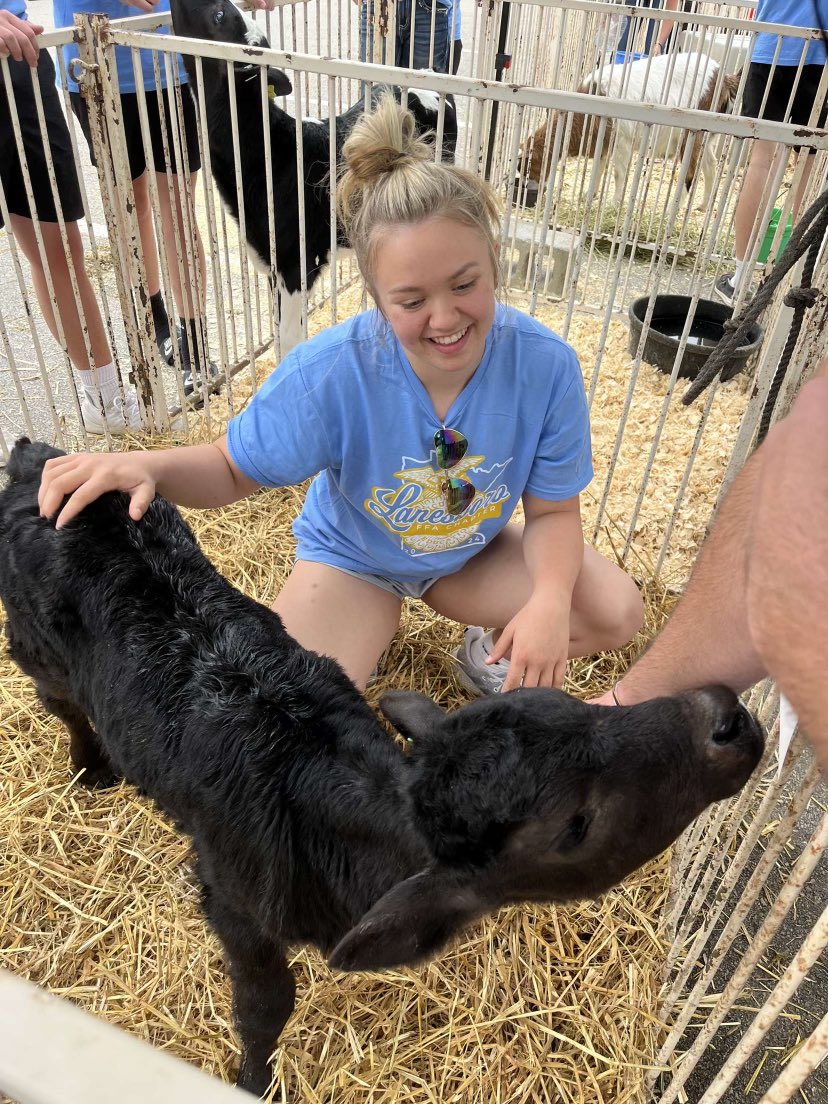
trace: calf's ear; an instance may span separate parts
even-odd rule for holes
[[[267,68],[267,80],[268,88],[275,96],[288,96],[292,91],[292,83],[287,75],[281,70],[272,66]]]
[[[468,884],[463,885],[455,872],[438,870],[423,871],[397,884],[382,897],[342,939],[329,956],[328,963],[332,968],[345,971],[382,970],[412,965],[435,956],[452,936],[486,910],[483,900]]]
[[[392,691],[381,695],[379,706],[383,714],[404,738],[414,741],[425,736],[446,718],[445,712],[428,696],[418,692],[408,691]]]

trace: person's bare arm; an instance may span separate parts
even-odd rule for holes
[[[662,53],[673,29],[677,25],[671,21],[665,21],[658,22],[658,27],[656,41],[655,45],[658,53]],[[678,11],[679,0],[665,0],[662,10],[669,11]]]
[[[820,575],[814,560],[828,558],[828,507],[825,503],[828,426],[825,391],[828,386],[828,359],[822,363],[815,380],[805,386],[790,415],[776,425],[733,482],[702,548],[685,593],[662,631],[616,686],[617,702],[625,705],[718,682],[740,692],[769,674],[779,679],[795,708],[802,709],[802,697],[813,694],[813,688],[801,690],[809,675],[796,679],[791,668],[811,669],[808,658],[796,657],[781,634],[797,612],[799,640],[816,639],[818,624],[824,633],[828,614],[824,575]],[[613,705],[611,692],[593,700],[600,704]],[[799,481],[796,492],[789,485],[795,477]],[[824,686],[817,700],[824,701]],[[807,585],[808,575],[816,585]]]
[[[226,436],[210,444],[160,450],[117,453],[77,453],[51,459],[45,464],[38,499],[41,514],[49,518],[59,511],[56,524],[59,528],[78,515],[84,507],[108,491],[118,490],[130,494],[130,516],[136,521],[143,515],[156,492],[178,505],[196,508],[218,507],[247,496],[260,486],[235,465],[227,451]]]
[[[762,447],[765,455],[755,494],[752,522],[748,536],[747,617],[753,644],[764,666],[794,707],[824,767],[828,771],[828,677],[825,670],[828,657],[828,364],[825,360],[816,378],[804,386],[788,417],[776,426]]]

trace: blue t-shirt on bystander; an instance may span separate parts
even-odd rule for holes
[[[759,0],[753,17],[757,21],[807,28],[828,28],[828,0]],[[760,33],[755,40],[751,60],[763,64],[772,64],[775,58],[777,65],[789,66],[798,65],[805,51],[805,64],[826,64],[826,48],[824,42],[817,39],[810,41],[801,38],[783,37],[778,55],[776,54],[779,35]]]
[[[103,13],[112,20],[137,17],[145,13],[118,0],[53,0],[55,27],[72,26],[75,13]],[[136,91],[136,86],[131,49],[115,47],[119,93],[132,93]],[[152,51],[142,50],[139,55],[144,88],[149,91],[157,89]],[[78,85],[72,78],[68,67],[71,60],[78,56],[78,48],[73,44],[63,48],[62,52],[67,71],[67,86],[70,92],[78,92]],[[176,55],[171,64],[174,70],[177,63],[179,83],[187,83],[187,75],[180,58]],[[161,88],[167,87],[166,62],[164,55],[158,54]],[[170,0],[159,0],[152,14],[162,14],[170,10]],[[166,27],[157,33],[168,33]],[[60,84],[60,72],[57,78]]]

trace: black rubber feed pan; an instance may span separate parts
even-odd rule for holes
[[[668,374],[672,372],[691,302],[690,296],[658,295],[655,299],[650,329],[643,347],[642,359]],[[681,378],[694,379],[724,334],[724,322],[732,317],[732,308],[711,300],[699,299],[678,373]],[[748,342],[734,350],[720,377],[724,381],[731,379],[744,369],[752,356],[760,347],[763,337],[762,328],[755,324],[749,331]],[[629,307],[629,352],[632,357],[636,355],[650,297],[643,297],[635,300]]]

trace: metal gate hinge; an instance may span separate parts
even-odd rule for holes
[[[88,73],[99,71],[99,66],[94,63],[89,63],[78,57],[69,60],[67,68],[70,77],[75,83],[80,84],[84,83],[84,79]]]

